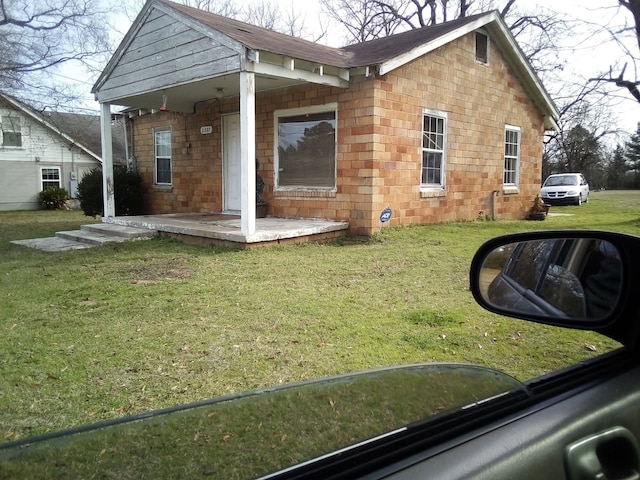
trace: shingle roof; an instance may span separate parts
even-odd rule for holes
[[[482,17],[489,14],[483,13],[435,25],[412,30],[373,40],[344,47],[340,50],[350,55],[352,59],[353,66],[366,66],[379,64],[397,57],[422,45],[437,39]]]
[[[349,67],[348,54],[338,49],[294,37],[201,10],[165,0],[160,0],[166,5],[220,32],[252,49],[267,51],[304,60],[326,64],[344,68]]]
[[[26,113],[49,129],[53,129],[57,134],[66,136],[67,141],[72,142],[99,158],[102,157],[100,115],[95,115],[60,112],[38,111],[29,105],[7,94],[0,92],[0,102],[17,108]],[[113,142],[113,158],[116,163],[122,163],[126,158],[124,144],[124,130],[114,128],[112,132]]]
[[[100,116],[98,115],[81,114],[62,112],[46,112],[42,115],[48,122],[98,156],[102,156]],[[122,127],[118,128],[115,125],[112,129],[113,146],[112,144],[114,161],[121,159],[125,159],[124,134]]]
[[[251,49],[267,51],[278,54],[322,64],[345,68],[368,66],[380,63],[402,54],[476,20],[488,13],[475,15],[432,26],[425,27],[341,48],[330,47],[280,33],[267,29],[166,0],[160,0],[166,5],[224,34]]]

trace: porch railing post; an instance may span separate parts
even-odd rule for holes
[[[112,133],[110,103],[101,103],[101,134],[102,156],[103,192],[103,202],[104,208],[103,215],[103,219],[115,216],[114,183],[113,162],[112,139]]]
[[[240,71],[240,102],[241,144],[240,149],[241,159],[241,231],[244,236],[255,234],[256,215],[255,202],[256,198],[255,185],[256,158],[255,137],[255,76],[252,72]]]

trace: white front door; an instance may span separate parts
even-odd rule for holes
[[[241,208],[241,165],[240,142],[240,114],[231,114],[223,116],[223,155],[224,195],[224,211],[240,212]]]

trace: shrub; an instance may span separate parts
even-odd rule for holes
[[[93,168],[81,178],[77,188],[77,194],[80,206],[86,216],[91,216],[102,215],[103,211],[102,184],[102,172],[100,168]]]
[[[142,213],[144,209],[144,200],[143,193],[142,178],[140,174],[136,172],[128,172],[125,167],[114,166],[114,186],[115,214],[119,216],[126,215],[134,215]],[[95,168],[82,177],[78,185],[78,198],[80,201],[80,205],[85,215],[94,217],[103,214],[102,172],[100,168]]]
[[[46,188],[40,192],[39,197],[40,202],[43,207],[48,210],[59,210],[68,208],[66,203],[70,197],[66,189],[52,186]]]

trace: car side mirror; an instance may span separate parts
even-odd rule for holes
[[[616,312],[622,307],[627,273],[624,260],[632,245],[636,250],[640,245],[640,239],[633,237],[603,232],[539,232],[500,237],[488,242],[479,249],[472,262],[471,271],[471,290],[478,303],[490,311],[505,315],[575,328],[595,329],[604,326],[612,321]]]

